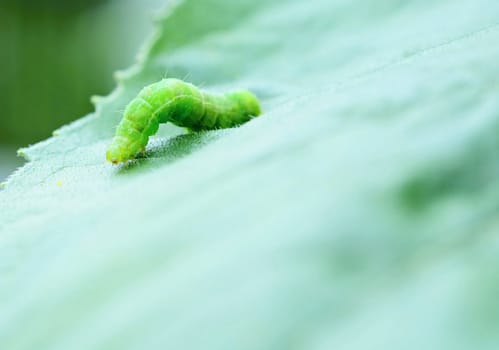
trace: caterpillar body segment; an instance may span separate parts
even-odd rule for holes
[[[191,131],[195,131],[234,127],[240,125],[261,114],[259,102],[255,95],[248,91],[243,90],[222,94],[216,94],[200,90],[192,84],[171,78],[162,80],[145,87],[126,107],[123,118],[117,128],[115,136],[106,153],[106,158],[113,163],[125,162],[135,157],[137,153],[144,150],[150,137],[156,133],[160,123],[170,122],[178,126],[187,128]]]

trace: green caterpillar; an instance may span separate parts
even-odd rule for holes
[[[216,94],[203,91],[191,84],[177,79],[164,79],[143,88],[140,92],[126,107],[123,118],[117,128],[115,136],[107,150],[106,155],[107,160],[115,164],[133,159],[139,152],[144,151],[150,137],[156,133],[160,123],[170,122],[178,126],[187,128],[192,131],[206,130],[224,128],[229,128],[240,125],[261,114],[261,110],[258,99],[251,92],[243,90],[222,94]]]

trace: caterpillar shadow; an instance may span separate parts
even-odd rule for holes
[[[189,133],[176,136],[168,139],[162,138],[151,138],[145,153],[140,155],[135,159],[119,166],[117,174],[126,175],[147,169],[160,167],[174,162],[190,154],[223,136],[226,130],[213,130],[211,131],[205,131]]]

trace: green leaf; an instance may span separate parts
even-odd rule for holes
[[[499,341],[498,273],[499,227],[499,82],[498,78],[499,2],[491,0],[398,1],[186,0],[170,7],[157,21],[158,32],[134,68],[118,74],[118,87],[110,96],[96,100],[96,112],[58,130],[55,137],[21,151],[30,161],[12,176],[0,196],[0,349],[405,349],[496,349]],[[165,76],[182,78],[211,90],[250,89],[262,99],[265,114],[240,128],[191,134],[172,126],[163,126],[148,147],[148,157],[121,168],[105,162],[105,151],[124,106],[142,87]]]

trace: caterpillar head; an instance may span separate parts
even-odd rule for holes
[[[135,140],[128,138],[117,136],[113,140],[111,144],[108,148],[106,153],[106,157],[108,161],[114,164],[125,162],[131,159],[135,158],[135,155],[144,148],[140,140]]]
[[[236,91],[231,93],[227,93],[226,96],[231,99],[236,101],[241,108],[242,108],[243,114],[255,117],[261,115],[261,110],[259,102],[256,96],[252,93],[246,90]]]

